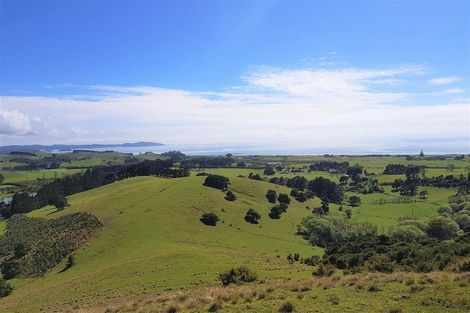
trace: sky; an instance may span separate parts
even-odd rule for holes
[[[79,1],[0,1],[0,144],[117,143],[136,141],[153,141],[172,144],[283,146],[287,149],[311,148],[326,153],[338,148],[353,151],[401,151],[405,149],[460,153],[470,153],[470,1]]]

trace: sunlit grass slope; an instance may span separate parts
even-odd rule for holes
[[[302,204],[294,201],[278,221],[268,218],[270,205],[265,198],[267,189],[275,189],[279,192],[289,192],[287,188],[232,175],[230,189],[238,196],[235,202],[225,201],[223,192],[202,185],[205,177],[197,176],[175,179],[166,179],[151,177],[140,177],[118,182],[70,197],[70,206],[60,213],[49,207],[31,212],[30,216],[52,218],[79,211],[87,211],[95,215],[103,222],[104,226],[85,246],[75,252],[75,265],[63,273],[63,263],[42,278],[20,279],[13,281],[15,289],[12,295],[0,300],[0,312],[37,312],[42,308],[44,312],[61,311],[75,307],[92,306],[125,297],[214,282],[219,272],[233,266],[245,264],[259,273],[260,278],[293,277],[303,277],[311,275],[311,267],[300,265],[290,265],[286,260],[287,254],[297,252],[305,257],[321,253],[295,234],[296,226],[302,218],[310,213],[305,207],[318,205],[318,198]],[[215,212],[222,220],[214,227],[204,225],[198,220],[203,212]],[[262,216],[260,225],[252,225],[244,221],[244,215],[249,208],[255,208]]]

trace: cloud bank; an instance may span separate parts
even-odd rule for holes
[[[90,94],[61,97],[35,97],[1,96],[0,130],[3,144],[16,143],[35,143],[120,142],[132,140],[149,140],[177,144],[254,144],[293,147],[313,147],[327,149],[337,147],[365,147],[371,149],[387,146],[397,146],[404,143],[419,143],[432,141],[451,142],[465,152],[469,150],[469,105],[468,90],[448,85],[458,81],[447,78],[432,79],[437,89],[441,84],[458,93],[438,89],[425,92],[410,91],[407,84],[412,84],[421,79],[426,83],[426,69],[416,65],[378,69],[343,68],[339,69],[282,69],[258,66],[242,76],[243,84],[220,91],[194,91],[143,86],[133,87],[111,86],[89,86]],[[429,97],[434,101],[427,103]]]

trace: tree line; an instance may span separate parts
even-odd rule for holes
[[[189,176],[189,169],[180,167],[174,169],[172,160],[146,160],[141,163],[94,167],[87,169],[84,173],[80,173],[67,176],[63,178],[56,179],[43,185],[36,193],[28,193],[24,192],[15,194],[10,203],[0,203],[0,215],[5,218],[8,218],[14,214],[25,213],[37,209],[46,205],[59,205],[63,201],[64,197],[81,192],[92,189],[124,179],[137,176],[156,176],[170,178]]]

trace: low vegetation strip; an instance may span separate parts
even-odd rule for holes
[[[17,277],[28,277],[42,275],[55,266],[65,257],[71,253],[85,242],[95,230],[102,226],[96,217],[88,213],[81,212],[68,215],[52,220],[48,220],[37,218],[31,218],[21,215],[15,215],[7,221],[7,227],[6,234],[0,237],[0,267],[5,279]]]

